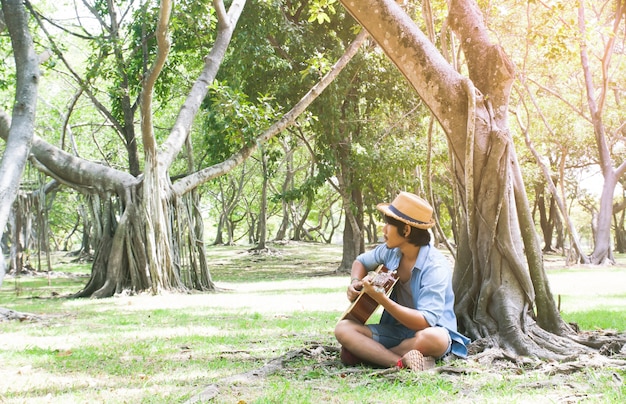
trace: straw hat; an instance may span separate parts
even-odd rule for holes
[[[433,209],[427,201],[414,194],[402,191],[393,201],[391,204],[387,203],[378,204],[376,208],[386,215],[394,218],[416,228],[427,229],[433,227],[435,223],[432,217]]]

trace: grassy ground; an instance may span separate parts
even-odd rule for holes
[[[574,364],[568,368],[531,360],[490,362],[488,355],[439,365],[439,371],[417,374],[359,367],[344,367],[339,363],[332,331],[338,317],[346,307],[345,292],[347,277],[333,274],[342,253],[337,246],[292,244],[274,247],[272,255],[251,254],[244,247],[210,247],[213,280],[223,289],[222,293],[149,296],[123,296],[98,300],[68,300],[57,296],[78,291],[86,281],[86,265],[64,264],[55,267],[64,273],[6,279],[0,291],[0,307],[37,314],[40,320],[0,322],[0,403],[164,403],[185,402],[203,393],[206,401],[221,403],[367,403],[390,402],[399,403],[432,402],[495,403],[556,402],[617,403],[626,401],[624,364],[609,363],[585,366]],[[587,330],[610,328],[620,332],[626,331],[626,265],[602,268],[561,268],[559,256],[547,258],[552,291],[559,298],[563,317]]]

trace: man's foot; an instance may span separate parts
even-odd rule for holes
[[[421,352],[417,350],[411,350],[404,355],[401,360],[403,367],[417,372],[434,368],[435,364],[435,359],[431,356],[423,356]]]
[[[349,366],[353,366],[358,365],[363,363],[363,361],[355,355],[353,354],[348,350],[342,346],[341,348],[340,355],[340,359],[342,363]]]

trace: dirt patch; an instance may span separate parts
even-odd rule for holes
[[[221,292],[183,295],[165,293],[158,296],[147,294],[136,296],[121,296],[110,298],[117,307],[123,306],[130,310],[140,310],[194,307],[214,307],[229,308],[233,310],[266,313],[280,313],[307,310],[312,311],[336,311],[340,313],[346,309],[348,303],[345,293],[349,279],[348,275],[340,276],[317,276],[306,278],[260,282],[215,282]],[[610,304],[616,307],[626,307],[626,268],[612,267],[590,269],[578,268],[566,271],[547,272],[552,292],[556,299],[567,296],[567,301],[562,304],[561,310],[572,311]]]
[[[97,306],[102,306],[102,310],[152,310],[159,309],[212,308],[228,309],[233,311],[257,313],[287,313],[297,311],[334,311],[341,313],[348,307],[348,301],[344,291],[349,279],[345,276],[339,277],[318,277],[306,279],[266,282],[242,283],[232,283],[222,282],[217,284],[221,291],[212,293],[172,294],[164,293],[157,296],[146,294],[131,296],[124,295],[105,299],[96,300],[91,303]],[[67,306],[78,305],[85,305],[85,300],[68,301]],[[114,304],[98,304],[101,302],[106,302]]]

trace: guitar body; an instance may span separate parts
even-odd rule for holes
[[[379,305],[370,295],[362,291],[359,295],[343,314],[340,318],[340,321],[344,319],[349,319],[357,322],[361,324],[365,324],[378,307]],[[386,267],[381,265],[376,271],[376,275],[372,282],[375,285],[384,289],[385,294],[389,295],[398,280],[396,271],[390,272]]]

